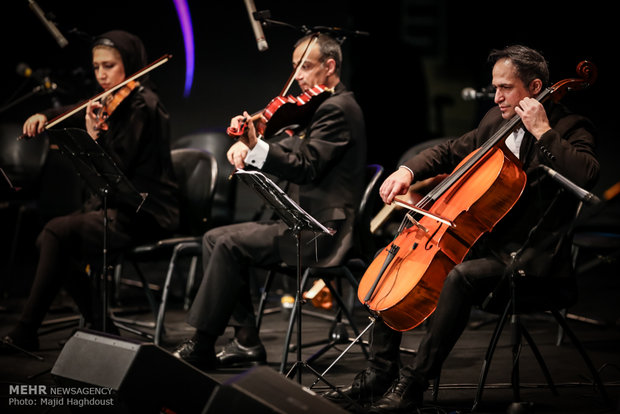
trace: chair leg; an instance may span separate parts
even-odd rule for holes
[[[513,402],[521,402],[520,391],[520,372],[519,370],[520,354],[522,347],[522,330],[521,332],[522,325],[520,321],[519,315],[512,314],[511,317],[511,326],[512,330],[511,335],[512,358],[511,384],[513,392]]]
[[[132,264],[139,278],[142,285],[142,288],[147,298],[148,303],[154,318],[157,318],[157,304],[152,292],[146,279],[142,271],[136,261],[131,260]]]
[[[324,344],[324,346],[318,350],[305,361],[309,363],[317,359],[337,344],[343,344],[350,341],[345,324],[341,322],[343,312],[354,332],[354,337],[359,337],[359,330],[353,319],[351,312],[345,303],[343,298],[340,293],[342,289],[339,282],[337,288],[333,286],[330,278],[327,276],[319,276],[329,290],[333,299],[335,300],[338,309],[329,332],[328,338],[303,344],[302,347],[309,347]],[[340,282],[342,273],[346,276],[353,289],[357,289],[357,283],[349,270],[345,267],[340,267],[333,271],[338,271],[335,281]],[[358,345],[360,346],[366,358],[370,358],[367,349],[365,342],[359,341]],[[311,271],[310,276],[314,276],[322,270],[318,269],[314,272]],[[292,350],[296,349],[296,345],[288,349]]]
[[[159,346],[163,333],[165,314],[169,289],[170,284],[176,263],[177,258],[179,253],[179,247],[182,245],[177,245],[174,249],[170,260],[164,284],[160,303],[156,318],[156,323],[154,339],[154,344]]]
[[[183,308],[186,312],[189,310],[192,301],[191,296],[195,283],[195,277],[197,268],[198,260],[198,256],[192,256],[189,268],[188,277],[186,284],[185,294]]]
[[[521,333],[528,343],[543,373],[552,393],[557,396],[559,394],[556,388],[549,371],[547,366],[538,348],[533,339],[526,328],[521,324]]]
[[[353,331],[356,338],[359,334],[359,330],[353,320],[352,315],[353,309],[349,309],[344,303],[344,301],[340,295],[336,292],[333,296],[338,300],[342,307],[345,313],[345,315],[349,321]],[[356,292],[359,284],[351,272],[347,267],[343,267],[342,271],[352,287]],[[367,360],[369,356],[366,346],[363,342],[360,342],[360,345],[365,356]]]
[[[596,370],[592,361],[588,355],[585,349],[575,334],[569,326],[566,320],[559,311],[555,310],[550,311],[562,328],[564,333],[568,336],[580,354],[584,362],[590,371],[594,383],[598,388],[603,398],[604,402],[608,405],[610,404],[609,396],[597,370]]]
[[[501,317],[498,321],[495,328],[488,347],[485,356],[482,366],[478,384],[476,394],[472,408],[472,412],[476,411],[481,400],[484,387],[490,366],[494,352],[500,337],[508,315],[509,310],[511,307],[511,302],[508,302],[504,311]]]
[[[270,291],[273,280],[275,275],[275,271],[271,270],[267,273],[263,289],[260,296],[256,317],[256,323],[255,321],[257,331],[260,332],[260,328],[262,321],[264,310],[268,295]]]
[[[437,374],[437,375],[433,381],[432,398],[432,402],[435,403],[437,402],[439,389],[440,379],[440,374]]]
[[[113,279],[113,285],[114,291],[113,293],[114,303],[120,303],[120,290],[121,282],[123,271],[123,266],[124,258],[123,254],[120,254],[116,261],[114,268]]]
[[[172,253],[162,291],[161,301],[160,302],[156,317],[154,340],[155,345],[159,345],[163,336],[165,333],[165,327],[164,323],[165,319],[165,315],[169,293],[170,284],[175,271],[175,269],[178,259],[189,250],[190,252],[195,249],[200,249],[201,245],[191,242],[186,243],[181,243],[175,246]]]
[[[357,337],[359,335],[359,331],[348,308],[346,306],[343,299],[338,291],[332,287],[328,280],[324,280],[325,284],[331,292],[332,296],[336,301],[339,308],[337,318],[337,322],[340,322],[341,318],[341,313],[343,313],[349,322],[351,327],[354,332],[354,337]],[[370,358],[364,343],[360,342],[359,344],[361,347],[366,359]],[[331,347],[336,344],[334,340],[328,345]],[[348,342],[348,338],[346,338],[346,342]]]

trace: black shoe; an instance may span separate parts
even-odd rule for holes
[[[217,366],[217,361],[213,347],[201,346],[199,342],[194,339],[187,339],[177,347],[172,353],[173,356],[183,360],[201,370],[214,370]]]
[[[389,413],[411,413],[418,408],[422,406],[422,401],[424,389],[414,378],[401,375],[391,386],[381,399],[371,405],[368,413],[378,413],[382,414]]]
[[[25,351],[30,352],[34,352],[39,350],[39,343],[38,336],[35,334],[34,336],[26,335],[16,335],[8,334],[1,339],[0,346],[0,354],[5,355],[15,354],[16,353]]]
[[[363,405],[378,400],[388,390],[398,373],[387,373],[379,371],[373,368],[368,368],[358,373],[353,380],[352,384],[337,391],[332,391],[322,394],[323,397],[339,405],[350,405],[352,400],[356,403]]]
[[[251,347],[247,347],[240,344],[235,337],[216,355],[220,367],[233,367],[266,364],[266,351],[262,343]]]

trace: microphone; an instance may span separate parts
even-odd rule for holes
[[[27,64],[23,62],[20,62],[16,67],[16,73],[20,76],[27,78],[31,77],[34,73],[31,67]]]
[[[54,38],[60,47],[63,48],[68,45],[68,41],[62,34],[53,22],[47,19],[44,13],[34,0],[28,0],[30,7],[47,29]]]
[[[461,96],[463,100],[468,101],[481,100],[494,99],[495,93],[491,87],[483,88],[479,91],[474,89],[475,88],[467,87],[461,91]]]
[[[44,91],[52,91],[57,89],[57,83],[52,82],[48,74],[47,75],[48,70],[33,70],[27,63],[21,62],[16,66],[16,73],[20,76],[27,78],[31,78],[37,81],[40,85],[37,89],[41,89]]]
[[[256,20],[254,16],[256,12],[256,8],[253,0],[244,0],[245,6],[246,7],[251,24],[257,44],[258,50],[262,52],[268,50],[268,45],[263,31],[260,22]]]
[[[580,200],[588,204],[597,204],[602,201],[595,195],[591,193],[580,187],[559,173],[545,165],[539,166],[554,180],[574,195]]]

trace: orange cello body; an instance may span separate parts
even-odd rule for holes
[[[358,299],[372,310],[380,314],[386,324],[395,330],[402,331],[413,329],[425,320],[435,309],[446,276],[453,267],[462,261],[475,242],[486,232],[490,231],[516,203],[525,187],[526,173],[499,148],[495,148],[490,151],[470,169],[468,173],[456,180],[433,204],[427,211],[453,223],[449,225],[427,216],[421,217],[418,224],[404,230],[373,261],[362,278],[358,288]],[[367,295],[386,261],[391,245],[399,246],[399,250],[384,271],[370,298],[366,300]],[[475,151],[457,166],[456,171],[473,156]]]

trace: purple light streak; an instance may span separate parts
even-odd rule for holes
[[[195,60],[195,51],[193,33],[191,18],[188,5],[186,0],[173,0],[175,5],[183,36],[184,41],[186,64],[186,70],[184,92],[184,97],[188,97],[190,93],[193,81]]]

